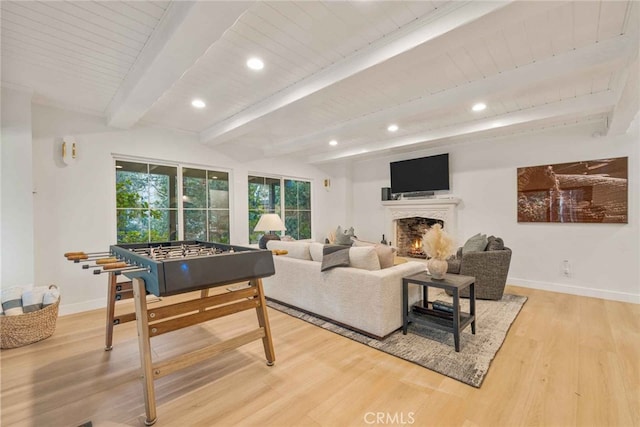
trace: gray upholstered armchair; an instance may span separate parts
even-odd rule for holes
[[[459,248],[455,257],[451,257],[448,261],[448,273],[458,274],[476,277],[475,286],[476,298],[481,299],[500,300],[503,295],[510,264],[512,251],[507,247],[503,247],[502,249],[481,251],[477,252],[466,252],[463,256],[462,248]],[[461,292],[461,296],[468,297],[469,293],[468,288]]]

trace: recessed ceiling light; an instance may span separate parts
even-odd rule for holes
[[[486,104],[482,103],[478,103],[474,105],[473,104],[472,110],[478,112],[483,110],[487,108]]]
[[[206,103],[203,100],[199,99],[194,99],[193,101],[192,99],[191,105],[196,108],[201,109],[206,107]]]
[[[249,59],[246,64],[248,68],[252,69],[253,70],[260,70],[264,68],[264,62],[260,59],[255,57]]]
[[[330,142],[329,140],[329,145],[334,146],[336,146],[338,144],[337,140],[331,140]]]
[[[392,124],[388,126],[387,129],[390,132],[396,132],[399,128],[397,124]]]
[[[124,167],[121,165],[116,165],[115,168],[117,169],[121,169]]]

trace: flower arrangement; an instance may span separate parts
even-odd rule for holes
[[[455,250],[454,241],[446,232],[442,230],[442,226],[440,224],[436,224],[431,227],[423,237],[423,249],[429,257],[441,260],[445,260],[453,254]]]

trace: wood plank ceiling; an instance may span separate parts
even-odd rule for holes
[[[35,100],[87,111],[102,114],[129,72],[164,15],[169,1],[102,2],[78,1],[74,2],[54,1],[1,1],[1,18],[2,56],[2,81],[28,87],[34,90]]]
[[[30,87],[34,92],[34,101],[101,114],[113,126],[128,126],[139,122],[197,133],[203,143],[230,149],[251,150],[262,154],[291,155],[312,162],[340,160],[392,150],[404,150],[479,133],[497,135],[584,122],[600,123],[603,131],[625,131],[638,109],[637,94],[629,93],[637,85],[639,13],[638,1],[599,1],[491,2],[437,1],[407,2],[328,1],[220,2],[120,2],[102,1],[2,2],[2,84]],[[255,73],[244,64],[253,55],[265,60],[265,68]],[[204,100],[208,107],[196,111],[190,104],[195,97]],[[483,112],[471,112],[471,106],[480,100],[488,105]],[[385,129],[392,122],[400,127],[394,134]],[[326,144],[331,138],[340,141],[335,148]]]

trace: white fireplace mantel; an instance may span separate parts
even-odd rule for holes
[[[397,241],[396,221],[399,219],[417,217],[430,218],[444,221],[444,228],[451,237],[457,238],[457,206],[462,200],[458,198],[452,197],[449,198],[409,199],[385,201],[381,202],[385,208],[385,219],[387,236],[393,236],[392,244]]]

